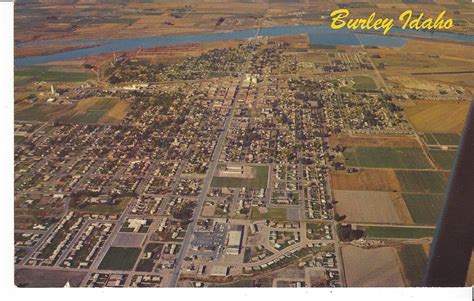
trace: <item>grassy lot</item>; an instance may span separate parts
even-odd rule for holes
[[[409,283],[407,284],[410,286],[422,286],[422,281],[426,267],[427,262],[427,258],[425,254],[421,245],[404,245],[400,251],[399,250],[399,255],[403,265],[405,275]]]
[[[435,229],[418,228],[396,227],[372,226],[368,227],[364,227],[365,232],[367,237],[374,238],[394,238],[411,239],[415,239],[427,237],[433,237],[434,235]]]
[[[93,78],[94,76],[92,73],[76,71],[72,71],[50,68],[52,67],[34,66],[29,67],[19,67],[14,70],[15,81],[19,80],[24,83],[34,81],[57,82],[81,82],[86,81]]]
[[[251,179],[240,178],[232,177],[213,177],[211,184],[212,187],[219,187],[240,188],[244,187],[249,188],[253,188],[258,189],[267,188],[268,176],[268,166],[252,166],[255,170],[255,178]]]
[[[349,148],[344,151],[344,155],[346,159],[346,164],[349,166],[363,167],[386,168],[420,169],[427,169],[431,167],[422,150],[418,148],[388,148],[384,147],[380,148],[369,148],[362,147],[358,148]]]
[[[447,180],[445,176],[440,172],[432,171],[405,171],[397,170],[396,174],[402,189],[402,192],[425,193],[444,193],[447,184]]]
[[[139,248],[117,247],[110,247],[102,261],[99,266],[99,269],[104,270],[112,270],[131,271],[140,253],[141,249]]]
[[[403,194],[403,198],[406,204],[415,223],[420,224],[436,224],[441,210],[443,205],[444,197],[442,194]]]
[[[211,285],[211,287],[253,287],[254,281],[251,279],[244,279],[237,281],[228,283],[216,284]]]
[[[451,170],[455,160],[457,152],[455,151],[435,150],[431,150],[429,151],[434,160],[442,169],[447,170]]]
[[[353,87],[358,91],[373,91],[377,90],[377,86],[373,79],[374,78],[372,78],[368,76],[354,76],[353,79],[355,83]]]
[[[72,208],[75,210],[80,212],[98,214],[119,214],[123,212],[123,211],[126,207],[128,203],[129,199],[128,197],[122,197],[116,205],[98,204],[91,204],[81,208]]]
[[[287,220],[287,210],[284,208],[267,208],[268,212],[264,213],[260,213],[260,212],[257,207],[252,207],[251,216],[252,220],[257,220],[268,219],[274,221],[280,221]]]
[[[137,271],[144,271],[151,272],[153,269],[155,262],[156,257],[160,255],[163,248],[163,244],[157,243],[150,243],[146,245],[144,252],[145,253],[151,252],[152,254],[150,258],[146,259],[141,259],[137,265],[136,270]]]

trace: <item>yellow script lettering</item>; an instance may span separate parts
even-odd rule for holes
[[[345,9],[340,9],[332,12],[330,16],[332,17],[331,28],[334,29],[339,29],[343,28],[346,24],[346,21],[340,19],[347,18],[345,17],[349,16],[349,10]]]

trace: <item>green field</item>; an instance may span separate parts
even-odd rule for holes
[[[67,119],[68,124],[69,123],[77,123],[81,124],[94,123],[98,123],[99,119],[107,112],[105,111],[87,111],[89,112],[82,113],[78,113]]]
[[[111,109],[118,101],[118,99],[114,98],[101,98],[100,101],[98,101],[92,105],[93,106],[88,107],[88,111],[107,111]]]
[[[284,208],[267,208],[268,212],[264,213],[260,213],[260,212],[257,207],[252,207],[251,216],[252,220],[259,220],[266,219],[274,221],[280,221],[287,220],[287,210]]]
[[[253,166],[255,173],[255,177],[250,179],[231,177],[213,177],[211,184],[211,187],[219,187],[238,188],[242,188],[244,187],[252,189],[252,188],[257,189],[262,189],[267,188],[268,176],[268,166]]]
[[[406,204],[415,223],[420,224],[436,224],[443,205],[444,197],[442,194],[402,194]]]
[[[343,93],[351,93],[355,91],[354,89],[348,86],[341,86],[339,89],[340,92]]]
[[[86,206],[80,208],[76,207],[73,203],[72,206],[75,211],[91,213],[102,214],[121,214],[128,204],[129,198],[127,197],[122,197],[115,205],[99,204],[90,204]]]
[[[447,184],[447,180],[441,172],[431,171],[407,171],[397,170],[396,173],[397,178],[401,186],[402,192],[423,193],[444,193]]]
[[[155,263],[155,259],[160,255],[164,245],[160,243],[148,243],[145,248],[144,253],[146,253],[151,252],[152,254],[150,258],[146,259],[141,259],[137,265],[136,270],[137,271],[141,271],[152,272]]]
[[[428,145],[454,145],[456,146],[460,144],[460,140],[461,138],[460,134],[454,133],[424,133],[423,135]]]
[[[427,237],[433,237],[434,235],[435,229],[419,228],[397,227],[372,226],[371,226],[369,227],[364,227],[364,230],[367,237],[372,238],[394,238],[411,239],[415,239]]]
[[[373,79],[374,78],[372,78],[368,76],[354,76],[353,79],[355,83],[353,87],[358,91],[373,91],[377,90],[377,86]]]
[[[14,112],[14,120],[31,121],[47,121],[53,118],[54,114],[62,113],[68,107],[61,105],[46,104],[42,105],[34,105],[24,109],[19,110]]]
[[[369,148],[362,147],[358,148],[349,148],[344,151],[344,155],[346,159],[346,165],[350,166],[359,167],[386,168],[420,169],[428,169],[431,167],[422,150],[418,148],[389,148],[385,147],[379,148]]]
[[[92,106],[87,107],[85,111],[79,110],[74,111],[70,114],[66,115],[59,119],[59,121],[67,123],[84,124],[95,123],[99,123],[99,120],[120,101],[115,98],[101,98],[91,105]],[[76,106],[79,107],[81,103]]]
[[[23,83],[34,81],[57,82],[82,82],[94,78],[94,74],[90,73],[77,71],[75,68],[73,72],[65,69],[55,69],[50,67],[36,66],[31,67],[19,67],[15,68],[14,72],[15,82],[20,81]]]
[[[431,133],[440,145],[456,145],[456,146],[460,144],[461,137],[459,134],[455,133]]]
[[[438,145],[438,142],[437,141],[431,133],[426,133],[422,135],[424,139],[426,144],[429,145]]]
[[[434,160],[442,169],[447,170],[451,170],[453,166],[455,158],[456,158],[457,151],[439,150],[429,150],[430,155],[431,155]]]
[[[110,247],[102,261],[99,266],[99,270],[115,270],[128,271],[132,270],[141,250],[140,248],[118,247]]]
[[[424,252],[421,245],[404,245],[399,252],[399,255],[403,265],[405,277],[406,277],[409,283],[409,286],[421,286],[423,277],[425,272],[427,261],[427,257]]]

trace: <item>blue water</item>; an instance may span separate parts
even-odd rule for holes
[[[129,51],[141,48],[146,48],[193,43],[198,43],[230,40],[247,39],[257,36],[257,29],[235,31],[204,34],[166,36],[142,37],[138,38],[118,39],[82,40],[66,41],[40,41],[16,44],[19,46],[65,45],[84,44],[102,44],[99,46],[68,51],[47,55],[33,56],[15,59],[15,66],[26,66],[64,60],[80,58],[86,56],[117,51]],[[299,25],[297,26],[284,26],[263,28],[258,31],[258,36],[278,36],[308,33],[312,44],[338,45],[351,46],[359,45],[372,46],[399,47],[404,46],[408,38],[399,36],[388,36],[350,32],[346,30],[341,30],[335,31],[326,26],[312,25]],[[440,32],[426,32],[411,30],[403,30],[393,27],[392,32],[407,34],[415,36],[422,36],[447,39],[469,42],[474,41],[474,36]]]

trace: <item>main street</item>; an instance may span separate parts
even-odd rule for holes
[[[206,177],[204,180],[202,188],[197,200],[197,205],[193,213],[192,219],[188,227],[183,241],[181,245],[180,251],[175,262],[175,266],[170,279],[169,287],[176,287],[180,274],[183,261],[193,237],[195,227],[198,219],[201,212],[207,196],[212,180],[214,174],[222,152],[227,134],[236,108],[236,97],[237,95],[243,80],[246,76],[246,72],[242,72],[240,81],[237,84],[234,94],[231,101],[231,107],[225,119],[223,129],[218,139],[217,144],[214,150]],[[251,53],[249,52],[242,70],[247,70],[250,62]],[[255,37],[257,37],[260,29],[260,27],[258,27]],[[252,43],[251,39],[248,43]]]
[[[191,242],[196,224],[207,196],[212,180],[214,174],[222,151],[227,133],[230,127],[231,122],[236,106],[235,96],[240,86],[241,82],[239,82],[237,86],[236,92],[232,97],[231,109],[226,117],[223,130],[220,135],[216,146],[212,156],[208,171],[204,180],[202,188],[197,200],[197,205],[194,211],[191,222],[188,226],[181,248],[176,260],[174,269],[169,284],[170,287],[175,287],[179,278],[182,263]]]

